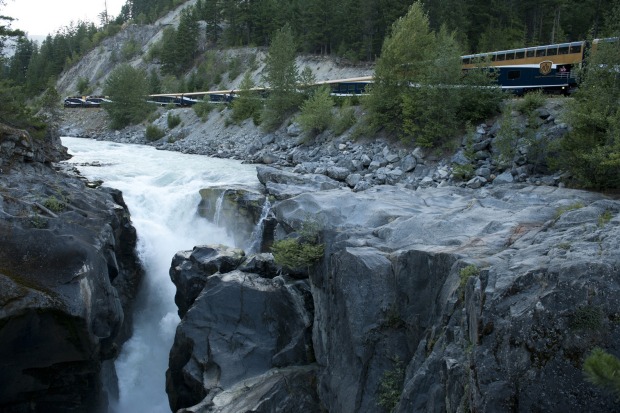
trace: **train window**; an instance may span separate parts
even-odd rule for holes
[[[562,55],[570,53],[569,52],[569,46],[560,46],[558,50],[558,54]]]
[[[527,57],[534,57],[535,55],[535,51],[534,49],[530,49],[529,51],[528,49],[526,53]]]
[[[492,54],[491,57],[491,61],[496,61],[497,56],[496,54]]]
[[[498,54],[496,58],[497,61],[504,61],[505,59],[505,54],[501,53],[502,54]]]
[[[470,64],[471,62],[471,60],[468,56],[467,58],[463,58],[462,60],[462,64]]]
[[[525,51],[517,51],[515,54],[515,59],[521,59],[525,57]]]
[[[511,70],[510,72],[509,70],[507,76],[509,80],[515,80],[520,78],[521,71],[517,70]]]
[[[504,59],[509,60],[514,60],[515,56],[514,52],[507,52],[506,54],[506,58]]]
[[[547,49],[547,56],[550,56],[557,55],[557,48],[555,47],[551,48],[551,47]]]
[[[546,56],[546,50],[545,48],[541,48],[536,50],[536,57],[542,57]]]
[[[581,44],[577,45],[571,45],[570,48],[570,53],[581,53],[581,48],[582,48]]]

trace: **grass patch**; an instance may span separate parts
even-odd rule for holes
[[[584,206],[583,202],[578,201],[574,203],[569,205],[560,207],[556,210],[555,215],[555,219],[557,219],[565,213],[571,211],[583,208]]]
[[[607,210],[601,214],[598,219],[598,225],[599,227],[603,227],[606,224],[612,219],[613,215],[611,211]]]

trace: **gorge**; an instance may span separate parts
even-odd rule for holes
[[[65,137],[75,165],[91,181],[100,180],[122,192],[137,230],[137,250],[146,272],[141,293],[135,298],[134,336],[119,330],[129,328],[132,311],[128,306],[122,324],[117,315],[111,336],[126,339],[121,351],[101,341],[88,392],[94,400],[81,400],[63,392],[67,402],[59,412],[99,405],[111,371],[108,360],[115,359],[120,394],[108,389],[110,411],[170,411],[204,412],[285,411],[376,412],[459,411],[616,411],[615,399],[585,381],[581,368],[585,356],[596,346],[613,350],[618,340],[619,202],[602,194],[528,183],[494,183],[478,189],[453,186],[408,188],[402,185],[377,185],[359,192],[328,176],[158,150],[143,146]],[[264,231],[279,240],[300,232],[308,221],[316,224],[324,251],[323,259],[301,271],[287,271],[276,264],[270,254],[252,254],[254,225],[262,218]],[[8,333],[22,330],[7,309],[29,307],[28,294],[47,294],[40,288],[3,268],[5,287],[2,343],[17,343]],[[10,411],[43,411],[54,387],[26,393],[34,410],[14,401]],[[108,258],[106,274],[123,274],[123,260]],[[43,212],[50,228],[59,228],[58,218]],[[78,196],[60,191],[75,209]],[[5,214],[11,212],[11,199],[3,192]],[[38,354],[61,355],[53,345]],[[208,221],[217,218],[228,228],[218,228]],[[58,217],[76,219],[74,212],[60,212]],[[253,227],[231,230],[245,220]],[[8,179],[4,188],[20,187]],[[27,268],[15,261],[14,268]],[[22,374],[32,374],[21,365]]]

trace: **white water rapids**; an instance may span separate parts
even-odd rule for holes
[[[196,212],[200,197],[198,192],[200,188],[233,184],[258,185],[255,166],[243,164],[239,162],[157,150],[147,146],[130,145],[75,138],[61,138],[73,157],[68,163],[75,164],[84,176],[92,180],[103,179],[104,185],[121,190],[138,235],[138,253],[146,272],[136,307],[133,337],[124,344],[121,354],[115,363],[119,380],[120,396],[118,402],[112,401],[112,408],[118,413],[151,412],[170,412],[165,387],[165,373],[176,327],[179,321],[174,300],[175,288],[169,277],[169,269],[173,255],[178,251],[191,249],[196,245],[218,243],[234,246],[232,238],[227,236],[224,230],[197,216]]]

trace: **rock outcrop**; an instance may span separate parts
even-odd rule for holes
[[[9,412],[61,412],[106,411],[107,397],[102,369],[113,370],[112,360],[117,354],[119,344],[129,336],[131,301],[136,294],[142,272],[134,252],[136,235],[120,192],[107,189],[92,189],[76,176],[57,170],[52,163],[66,158],[66,152],[56,139],[35,140],[25,132],[0,126],[1,167],[0,180],[0,373],[0,410]]]
[[[279,308],[291,298],[269,298],[293,280],[281,274],[270,280],[237,270],[211,276],[178,327],[168,378],[168,391],[173,409],[207,412],[253,411],[299,411],[299,406],[281,410],[268,403],[272,396],[264,392],[283,371],[275,370],[289,365],[303,382],[290,378],[288,386],[303,385],[310,373],[316,380],[317,401],[310,404],[330,412],[501,412],[542,411],[611,412],[620,410],[612,397],[586,381],[582,369],[584,359],[596,345],[619,355],[620,331],[616,320],[620,311],[620,256],[616,253],[620,243],[619,202],[595,193],[554,187],[505,184],[478,189],[451,187],[412,190],[396,186],[376,186],[359,193],[343,188],[292,195],[274,203],[271,211],[277,223],[277,239],[300,230],[308,219],[317,222],[326,251],[322,261],[310,269],[310,279],[297,282],[313,300],[300,320],[312,317],[311,326],[297,321],[294,310]],[[302,357],[301,344],[286,363],[275,362],[283,343],[264,352],[265,331],[291,331],[287,323],[301,331],[303,326],[312,330],[311,356]],[[278,174],[262,169],[261,179],[269,196],[269,179],[281,179]],[[314,400],[312,390],[305,386],[304,400]],[[247,312],[249,299],[261,308]],[[283,342],[294,343],[293,334],[284,335]],[[256,311],[271,315],[256,320]]]
[[[232,263],[230,250],[215,246],[205,246],[176,254],[170,274],[178,288],[177,301],[192,303],[178,327],[171,352],[166,387],[172,410],[201,412],[274,411],[288,405],[291,411],[319,411],[316,390],[312,384],[316,379],[316,369],[309,365],[313,360],[311,338],[312,304],[309,281],[291,279],[285,276],[266,278],[257,273],[245,272],[223,263]],[[184,294],[185,286],[198,278],[204,281],[202,292],[193,300]],[[239,261],[237,267],[249,270],[257,267],[250,262],[243,264]],[[196,265],[197,257],[210,257],[205,265]]]

